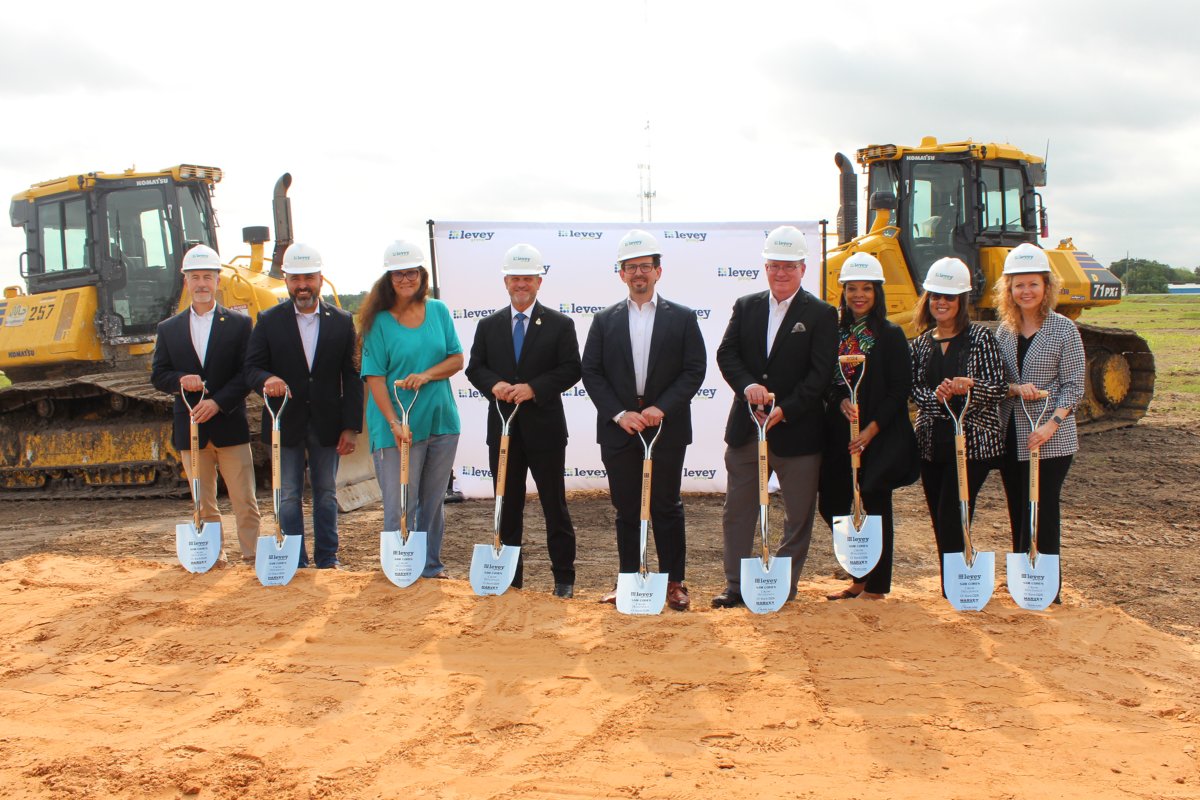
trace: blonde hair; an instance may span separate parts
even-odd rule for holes
[[[1012,281],[1017,275],[1004,274],[994,287],[993,294],[998,316],[1002,322],[1015,330],[1020,326],[1021,311],[1012,298]],[[1053,272],[1041,272],[1039,273],[1018,273],[1018,275],[1036,274],[1043,278],[1044,294],[1038,313],[1038,321],[1044,321],[1055,307],[1062,287],[1062,279]]]

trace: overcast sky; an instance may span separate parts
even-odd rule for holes
[[[1089,2],[858,4],[612,0],[605,2],[484,2],[283,4],[126,2],[110,4],[65,0],[8,14],[0,31],[0,189],[10,196],[36,182],[70,174],[195,163],[220,166],[226,174],[216,193],[223,257],[242,253],[241,227],[271,224],[270,193],[279,174],[291,172],[296,238],[321,250],[328,275],[343,292],[364,289],[380,272],[383,247],[396,237],[426,241],[425,220],[613,221],[639,219],[639,163],[646,161],[645,121],[651,121],[655,221],[834,220],[839,205],[833,155],[873,143],[917,144],[922,136],[1004,142],[1050,157],[1044,199],[1050,215],[1050,247],[1066,235],[1105,264],[1129,254],[1189,268],[1200,264],[1200,162],[1191,154],[1200,136],[1200,54],[1195,38],[1200,6],[1186,2],[1093,0]],[[0,228],[0,280],[14,284],[23,241],[18,228]]]

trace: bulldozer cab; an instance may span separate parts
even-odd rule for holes
[[[25,228],[27,242],[19,264],[31,296],[84,286],[96,286],[97,331],[106,345],[152,340],[158,322],[174,313],[182,290],[181,259],[186,250],[196,244],[217,245],[208,181],[176,176],[181,167],[156,173],[103,176],[94,173],[39,185],[13,199],[12,224]]]

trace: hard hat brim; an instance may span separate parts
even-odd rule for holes
[[[766,260],[776,261],[795,262],[805,261],[807,254],[798,255],[794,254],[784,254],[774,253],[764,250],[760,256]]]
[[[502,268],[501,272],[503,276],[535,276],[540,277],[545,275],[544,269],[532,268],[516,268],[514,269]]]
[[[320,266],[288,267],[284,266],[281,270],[286,274],[294,275],[313,274],[321,273],[322,269]]]

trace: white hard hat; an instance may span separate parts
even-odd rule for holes
[[[881,263],[875,256],[868,253],[860,252],[854,254],[844,262],[841,268],[838,280],[839,284],[844,284],[851,281],[877,281],[881,283],[885,282],[884,272]]]
[[[425,256],[423,250],[418,246],[403,240],[395,240],[385,249],[384,258],[384,267],[389,271],[400,271],[424,266]]]
[[[1045,273],[1051,271],[1048,258],[1043,250],[1035,245],[1028,243],[1022,243],[1008,253],[1005,260],[1002,274],[1007,275],[1027,273]]]
[[[311,246],[303,243],[293,243],[285,251],[282,262],[282,269],[284,273],[293,275],[312,274],[321,272],[322,266],[322,260],[318,251]]]
[[[646,231],[635,229],[626,234],[620,241],[618,246],[617,261],[620,262],[644,256],[661,255],[661,249],[656,238]]]
[[[946,257],[933,262],[923,284],[923,289],[928,292],[943,294],[961,294],[971,291],[971,282],[969,270],[966,264],[960,258]]]
[[[182,261],[181,272],[205,270],[219,271],[221,267],[220,258],[216,251],[205,245],[196,245],[186,252]]]
[[[791,261],[796,262],[804,260],[808,251],[804,234],[796,227],[789,225],[784,225],[776,228],[768,234],[762,255],[763,259],[777,261]]]
[[[542,276],[545,271],[542,257],[539,251],[531,245],[522,243],[514,246],[507,251],[502,267],[502,274],[509,276]]]

